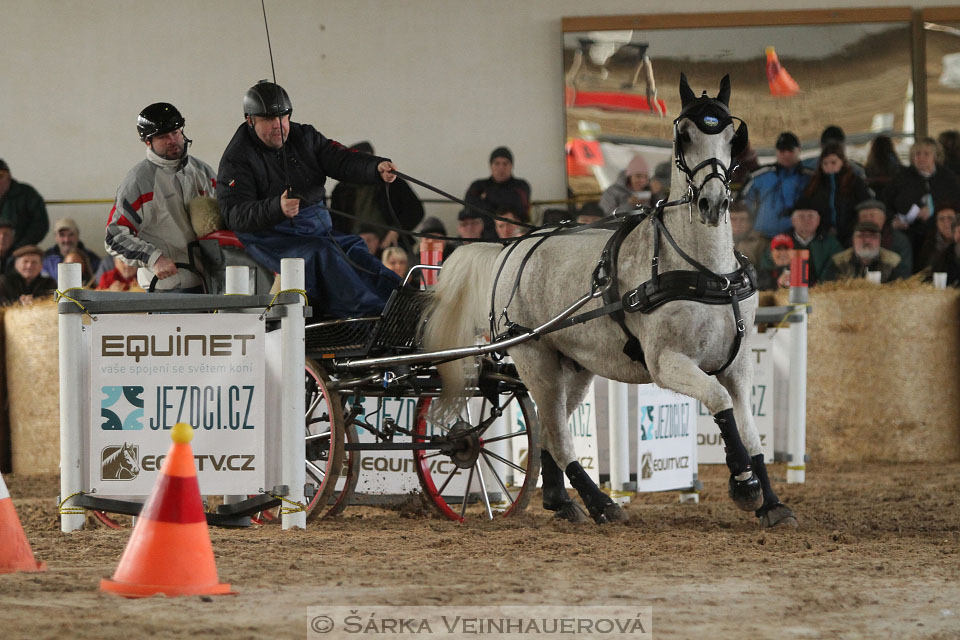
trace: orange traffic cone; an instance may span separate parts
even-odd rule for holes
[[[0,574],[22,571],[41,571],[46,569],[45,563],[36,561],[17,514],[4,481],[0,475]]]
[[[773,46],[768,46],[766,50],[767,64],[766,69],[770,93],[774,96],[787,97],[792,96],[799,92],[799,86],[785,69],[781,65]]]
[[[168,596],[191,595],[210,595],[230,593],[230,585],[218,583],[218,576],[199,489],[190,441],[193,437],[192,426],[179,422],[171,431],[173,441],[151,495],[145,504],[112,579],[102,579],[101,590],[128,597],[144,597],[162,593]]]

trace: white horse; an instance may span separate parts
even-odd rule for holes
[[[460,247],[443,267],[425,332],[425,345],[431,351],[472,344],[480,332],[503,331],[507,317],[517,331],[541,325],[565,311],[579,296],[604,284],[602,275],[612,273],[618,298],[624,301],[623,327],[609,314],[513,346],[508,352],[537,405],[542,428],[543,506],[568,519],[584,518],[563,487],[564,471],[596,522],[624,519],[623,511],[591,481],[578,462],[566,420],[581,401],[594,375],[629,383],[653,383],[699,400],[714,416],[726,445],[730,497],[743,510],[755,511],[763,526],[797,523],[793,512],[780,502],[770,486],[750,405],[752,366],[749,352],[743,345],[753,326],[757,301],[753,281],[735,253],[728,217],[730,160],[746,145],[746,125],[736,128],[728,110],[730,90],[729,77],[723,77],[717,98],[696,97],[682,74],[680,86],[682,112],[675,122],[674,162],[670,201],[685,200],[628,228],[616,252],[610,230],[595,229],[559,234],[541,242],[540,234],[524,240],[512,251],[481,243]],[[450,408],[462,394],[473,363],[462,360],[441,365],[444,389],[441,405]],[[616,301],[609,295],[605,300],[593,299],[579,311],[585,312]],[[610,259],[603,268],[595,269],[603,253]],[[640,344],[628,344],[627,330]],[[646,282],[646,286],[631,295],[629,291]],[[659,300],[660,306],[643,304]]]

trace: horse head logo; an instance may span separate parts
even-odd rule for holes
[[[641,459],[641,479],[649,479],[653,476],[652,452],[643,452]]]
[[[139,446],[124,443],[120,446],[114,445],[105,447],[102,451],[101,474],[101,480],[132,480],[138,476],[140,471],[139,460]]]

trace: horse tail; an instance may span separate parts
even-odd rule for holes
[[[495,263],[502,248],[497,245],[476,243],[459,247],[444,264],[439,276],[424,333],[424,345],[429,352],[474,345],[477,341],[477,336],[489,328],[490,297],[493,284]],[[443,416],[460,409],[465,402],[465,388],[476,376],[475,359],[464,358],[438,365],[442,383],[442,393],[432,410],[435,416]]]

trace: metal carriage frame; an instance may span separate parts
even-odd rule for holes
[[[430,267],[416,266],[403,286],[394,292],[380,316],[323,321],[305,327],[307,477],[318,486],[307,507],[309,519],[339,515],[351,501],[362,470],[362,457],[367,452],[410,451],[424,503],[445,518],[461,521],[471,517],[495,518],[520,513],[527,505],[539,478],[539,427],[535,407],[512,364],[494,356],[480,359],[475,382],[467,391],[475,400],[460,415],[439,419],[429,411],[433,400],[442,392],[437,366],[455,357],[478,356],[504,349],[500,343],[457,349],[457,353],[421,351],[420,330],[432,293],[408,286],[413,272]],[[386,410],[387,400],[416,399],[416,408],[412,427],[400,425]],[[504,420],[509,411],[519,411],[521,428],[505,427]],[[377,410],[371,414],[363,407],[363,399],[377,399]],[[503,450],[512,444],[513,455]]]

